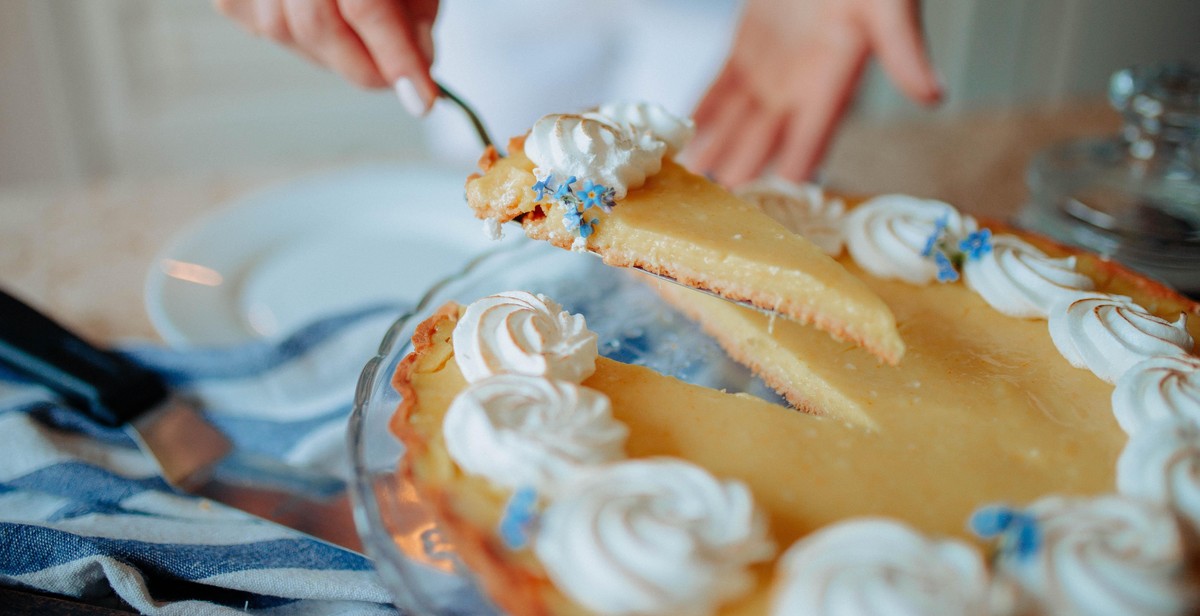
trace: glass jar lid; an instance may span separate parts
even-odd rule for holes
[[[1024,226],[1115,259],[1190,294],[1200,294],[1200,67],[1180,62],[1144,67],[1132,67],[1114,73],[1110,81],[1109,100],[1125,121],[1121,133],[1110,137],[1078,139],[1056,144],[1037,154],[1026,174],[1033,201],[1017,219]]]

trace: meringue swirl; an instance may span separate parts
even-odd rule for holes
[[[999,235],[992,239],[992,250],[978,258],[966,260],[963,265],[963,276],[967,285],[977,293],[993,308],[1006,315],[1021,318],[1035,318],[1046,319],[1052,306],[1075,297],[1094,288],[1094,283],[1090,278],[1075,271],[1075,257],[1052,259],[1040,250],[1015,236]]]
[[[512,488],[530,486],[542,492],[552,493],[581,468],[623,458],[627,427],[613,418],[609,399],[600,392],[569,382],[530,376],[509,374],[488,377],[467,386],[453,401],[443,420],[443,435],[450,457],[466,472],[483,476],[495,485]]]
[[[485,297],[470,304],[452,334],[453,350],[459,367],[468,382],[503,373],[514,373],[580,382],[593,374],[598,350],[596,334],[587,329],[585,317],[564,312],[560,305],[544,296],[521,291],[512,291]]]
[[[630,133],[644,133],[664,143],[666,147],[665,154],[672,157],[676,155],[682,150],[695,134],[695,124],[691,119],[675,115],[660,104],[648,102],[617,102],[600,105],[596,111],[582,114],[586,117],[594,117],[624,129]]]
[[[566,114],[555,114],[542,117],[536,122],[525,142],[525,153],[541,173],[551,173],[561,182],[573,176],[579,181],[589,180],[614,190],[616,199],[624,198],[628,190],[643,185],[649,176],[659,172],[667,145],[648,133],[630,131],[595,118]]]
[[[774,550],[766,535],[765,522],[756,509],[748,489],[738,481],[719,480],[698,466],[678,459],[656,458],[618,462],[583,474],[544,510],[534,547],[536,553],[557,588],[584,607],[600,614],[710,614],[718,604],[749,589],[754,583],[746,565],[769,558]]]
[[[1200,525],[1200,428],[1191,423],[1183,423],[1169,418],[1144,427],[1131,437],[1118,460],[1117,469],[1117,486],[1120,493],[1171,507],[1194,525]]]
[[[871,199],[853,210],[845,219],[843,227],[849,252],[858,265],[876,277],[902,280],[914,284],[926,284],[937,280],[938,269],[934,259],[922,255],[927,240],[935,230],[940,219],[946,221],[945,238],[954,245],[977,229],[977,222],[971,217],[960,213],[952,206],[941,201],[921,199],[905,195],[885,195]]]
[[[989,577],[979,551],[961,541],[929,539],[899,522],[885,519],[866,518],[842,522],[825,528],[793,545],[781,558],[773,597],[771,614],[780,616],[798,614],[818,616],[877,616],[927,614],[988,614]]]
[[[1135,364],[1118,379],[1112,397],[1112,408],[1118,422],[1127,434],[1134,435],[1145,425],[1164,419],[1173,418],[1179,421],[1200,424],[1200,358],[1188,355],[1154,357]]]
[[[764,213],[782,224],[791,231],[811,241],[827,254],[836,257],[842,252],[845,241],[841,223],[845,213],[845,202],[836,198],[827,198],[820,186],[811,183],[799,184],[773,177],[754,181],[734,191],[736,196],[759,207]]]
[[[997,560],[999,574],[1041,605],[1043,612],[1051,614],[1142,615],[1146,616],[1183,614],[1194,604],[1195,595],[1193,583],[1189,582],[1183,538],[1176,520],[1167,509],[1152,503],[1114,495],[1106,495],[1091,499],[1049,497],[1039,500],[1027,510],[1037,520],[1042,546],[1025,559],[1007,553]]]
[[[1151,357],[1163,355],[1178,356],[1186,354],[1194,344],[1186,329],[1186,316],[1182,314],[1177,322],[1171,323],[1152,314],[1126,296],[1092,293],[1054,305],[1049,316],[1049,328],[1052,340],[1060,352],[1073,366],[1088,369],[1105,381],[1113,383],[1135,364]]]

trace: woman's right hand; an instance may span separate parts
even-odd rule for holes
[[[269,38],[326,67],[363,88],[394,87],[405,108],[414,115],[425,115],[440,93],[430,74],[434,54],[432,28],[437,15],[439,0],[214,0],[217,9],[252,34]]]

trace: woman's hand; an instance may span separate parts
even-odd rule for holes
[[[928,60],[918,22],[917,0],[748,0],[730,58],[694,112],[698,135],[688,154],[693,167],[713,174],[723,184],[734,186],[755,178],[771,165],[777,175],[796,181],[806,180],[818,164],[853,94],[866,60],[874,53],[895,85],[912,100],[929,105],[941,101],[942,88]]]
[[[429,73],[434,56],[432,29],[440,0],[214,0],[217,9],[253,34],[269,38],[340,74],[348,80],[364,88],[393,87],[408,111],[418,116],[427,113],[438,96],[438,89]]]

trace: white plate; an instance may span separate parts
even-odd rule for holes
[[[322,316],[376,302],[391,301],[412,304],[437,280],[460,269],[474,255],[497,245],[489,241],[463,201],[464,170],[424,165],[379,165],[364,166],[298,180],[240,198],[177,235],[153,262],[145,284],[145,302],[152,324],[171,346],[226,345],[285,335]]]

